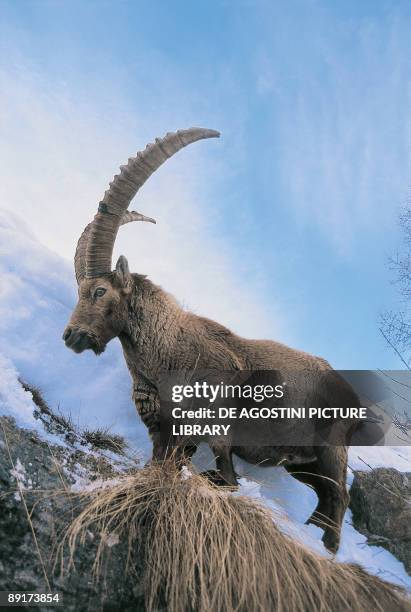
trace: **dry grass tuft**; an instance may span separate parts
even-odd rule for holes
[[[44,398],[43,393],[40,388],[33,385],[20,378],[19,381],[23,389],[31,393],[33,401],[36,407],[34,411],[34,416],[42,421],[46,431],[63,435],[67,441],[72,443],[77,442],[83,445],[90,444],[93,449],[98,449],[111,451],[119,455],[125,455],[128,449],[128,445],[125,439],[120,435],[113,433],[107,428],[99,428],[95,430],[86,429],[82,430],[75,425],[71,416],[63,414],[59,409],[52,410]]]
[[[111,451],[119,454],[124,455],[127,449],[127,443],[124,438],[120,435],[110,432],[108,428],[99,428],[95,430],[84,429],[81,434],[85,441],[93,447]]]
[[[394,611],[411,610],[401,590],[367,573],[356,565],[340,564],[317,555],[280,532],[273,521],[273,515],[255,501],[214,487],[197,474],[185,480],[172,462],[147,467],[108,486],[88,493],[84,508],[68,529],[61,546],[68,545],[72,561],[77,547],[86,543],[90,531],[100,536],[94,568],[96,575],[100,575],[108,549],[107,543],[118,538],[129,552],[125,571],[136,578],[143,592],[146,611],[151,612],[161,609],[171,612],[197,612],[222,611],[261,612],[272,611],[283,612]]]

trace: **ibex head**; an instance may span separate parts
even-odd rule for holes
[[[78,288],[79,300],[63,335],[63,339],[68,347],[79,353],[89,348],[97,354],[103,352],[108,342],[125,330],[127,324],[128,304],[127,297],[131,292],[132,279],[126,258],[122,255],[117,262],[115,270],[111,269],[112,254],[115,240],[120,225],[133,221],[147,221],[155,224],[154,220],[137,212],[127,210],[131,201],[148,178],[165,161],[182,148],[198,140],[219,136],[218,131],[199,128],[192,128],[167,134],[163,139],[156,139],[154,144],[149,144],[144,151],[129,159],[127,164],[121,167],[120,174],[115,176],[98,207],[98,211],[93,220],[84,230],[78,242],[74,262]]]

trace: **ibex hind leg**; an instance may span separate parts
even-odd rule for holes
[[[324,489],[323,480],[323,475],[319,473],[318,463],[316,462],[306,464],[284,464],[284,466],[289,473],[300,482],[305,484],[314,490],[318,498],[318,502],[314,511],[310,517],[306,522],[306,524],[312,523],[324,528],[324,521],[330,516],[330,506],[329,499]]]
[[[314,489],[318,497],[318,504],[314,511],[307,521],[307,524],[314,524],[324,529],[323,542],[326,548],[332,552],[337,552],[339,545],[343,518],[349,502],[349,497],[346,487],[347,455],[346,449],[342,447],[317,447],[317,458],[315,462],[308,464],[290,464],[285,466],[288,472],[298,480]]]

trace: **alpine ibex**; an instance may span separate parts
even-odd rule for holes
[[[174,298],[141,274],[130,274],[126,257],[120,256],[113,272],[111,266],[113,247],[119,227],[131,221],[155,221],[139,213],[127,211],[130,202],[152,173],[166,160],[181,149],[197,140],[218,137],[218,131],[199,128],[192,128],[171,133],[149,145],[129,161],[114,178],[99,205],[94,219],[84,230],[79,240],[74,260],[79,300],[63,336],[66,345],[78,353],[90,348],[97,355],[103,352],[108,342],[115,337],[119,337],[133,382],[133,398],[140,416],[148,428],[153,444],[153,458],[160,460],[165,457],[159,430],[159,402],[157,388],[161,371],[192,369],[237,370],[303,370],[315,373],[330,372],[332,367],[324,360],[273,341],[243,339],[216,322],[183,310]],[[318,505],[308,522],[325,527],[323,541],[332,552],[338,549],[342,521],[349,499],[346,489],[347,450],[345,446],[282,447],[232,447],[216,442],[210,444],[216,458],[217,475],[225,484],[236,486],[237,480],[232,461],[232,452],[253,463],[282,464],[295,478],[313,487],[318,496]]]

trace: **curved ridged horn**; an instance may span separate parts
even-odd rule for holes
[[[92,224],[86,250],[86,277],[94,277],[110,273],[113,247],[123,214],[138,191],[155,170],[157,170],[163,162],[184,147],[198,140],[220,136],[218,131],[200,128],[191,128],[186,130],[180,130],[174,133],[168,133],[163,139],[156,139],[154,144],[148,144],[144,151],[140,152],[134,157],[129,159],[127,164],[120,167],[120,174],[115,176],[99,205],[98,211]]]
[[[78,285],[85,276],[86,272],[86,251],[91,229],[93,222],[92,222],[87,225],[78,241],[74,260],[76,280],[77,280]],[[150,222],[156,224],[155,220],[135,211],[126,211],[121,218],[120,225],[123,225],[135,221],[141,221]]]

